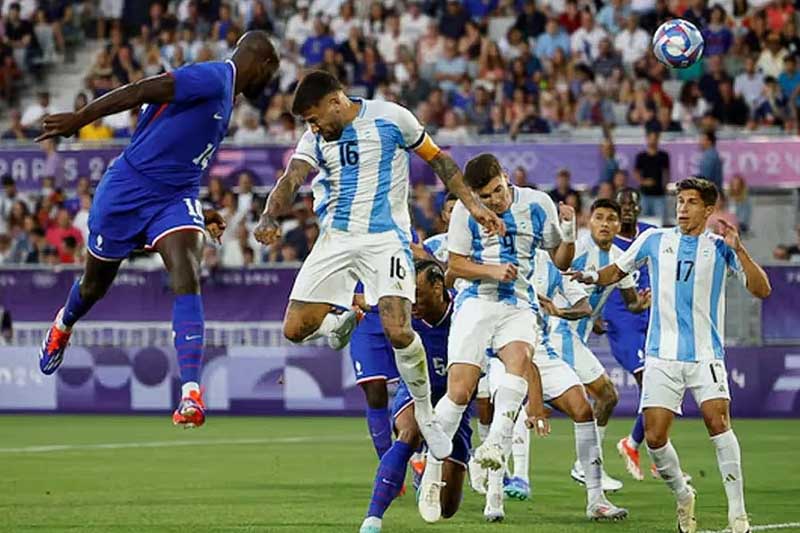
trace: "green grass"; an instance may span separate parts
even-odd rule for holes
[[[363,420],[344,418],[213,418],[200,430],[182,431],[172,427],[168,417],[33,416],[0,416],[0,531],[187,532],[257,531],[262,532],[357,532],[369,501],[376,462]],[[629,429],[630,420],[612,420],[606,444],[607,471],[625,481],[625,489],[610,498],[629,509],[632,517],[624,523],[592,524],[584,520],[584,491],[567,477],[574,451],[571,423],[556,419],[551,437],[532,439],[533,501],[506,503],[506,522],[489,526],[482,521],[483,499],[467,488],[460,512],[452,519],[432,526],[422,523],[411,494],[397,500],[384,518],[384,532],[582,532],[586,531],[645,532],[674,532],[674,502],[663,483],[650,479],[637,483],[628,478],[614,450],[615,441]],[[743,450],[748,506],[754,525],[800,521],[796,443],[800,440],[800,424],[796,421],[768,420],[737,420],[735,425]],[[692,474],[699,493],[698,514],[700,530],[719,530],[726,526],[726,504],[712,447],[699,420],[683,420],[675,423],[673,439],[686,471]],[[123,448],[87,448],[85,444],[152,443],[151,447]],[[33,446],[65,445],[31,452]],[[168,446],[159,443],[188,443],[196,445]]]

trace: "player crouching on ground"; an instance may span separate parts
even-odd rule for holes
[[[451,296],[445,288],[444,272],[439,264],[431,259],[416,262],[416,302],[413,308],[414,318],[412,327],[420,336],[425,347],[433,401],[437,402],[446,394],[447,342],[449,334],[453,304]],[[391,447],[382,457],[375,479],[373,493],[367,516],[360,529],[360,533],[377,533],[381,531],[383,515],[393,500],[400,493],[409,461],[422,442],[422,436],[414,414],[414,403],[405,384],[401,381],[395,396],[392,412],[397,438]],[[453,451],[444,463],[442,475],[441,507],[443,517],[448,518],[456,513],[462,498],[462,489],[469,457],[472,431],[469,422],[469,414],[464,412],[452,441]]]
[[[708,219],[714,211],[719,193],[714,184],[702,178],[689,178],[677,183],[677,228],[648,229],[613,263],[597,272],[576,272],[572,274],[579,281],[604,286],[616,283],[643,263],[647,263],[652,286],[652,306],[646,344],[646,355],[641,404],[648,452],[662,478],[675,495],[677,502],[678,532],[691,533],[696,531],[695,505],[696,493],[685,481],[677,454],[669,439],[669,433],[675,414],[680,415],[685,391],[690,390],[700,408],[707,430],[716,450],[718,464],[727,497],[729,525],[733,533],[745,533],[751,531],[745,508],[739,443],[730,425],[730,396],[724,358],[725,275],[737,276],[753,296],[763,299],[770,295],[771,287],[766,273],[748,254],[735,228],[722,221],[722,237],[705,230]]]

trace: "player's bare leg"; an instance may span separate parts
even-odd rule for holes
[[[96,302],[103,298],[113,283],[122,261],[112,261],[102,260],[88,253],[84,273],[80,279],[74,282],[64,306],[59,310],[53,323],[45,336],[39,355],[39,362],[41,371],[46,374],[53,374],[63,361],[64,353],[68,344],[72,329],[76,322],[87,313]]]
[[[678,533],[694,533],[697,529],[695,510],[696,493],[686,482],[681,469],[679,459],[676,451],[669,440],[669,433],[674,417],[673,411],[659,407],[648,407],[643,410],[645,427],[645,437],[650,458],[655,464],[661,477],[676,497],[677,505]]]
[[[618,394],[613,384],[607,374],[603,374],[592,382],[585,385],[587,391],[594,402],[594,416],[597,429],[601,458],[604,459],[603,448],[603,443],[608,422],[613,411],[618,402]],[[609,476],[603,468],[602,474],[603,478],[603,489],[607,491],[616,491],[622,489],[622,482]],[[579,461],[576,461],[571,473],[572,477],[581,484],[584,480],[584,473]]]
[[[436,419],[440,421],[442,429],[451,440],[456,433],[462,417],[474,392],[480,376],[481,368],[475,365],[462,363],[451,364],[448,370],[447,394],[436,405]],[[429,454],[419,490],[418,510],[423,519],[428,522],[435,522],[440,519],[442,513],[440,496],[443,478],[443,461]]]
[[[604,494],[602,484],[602,461],[599,445],[599,439],[596,431],[593,412],[582,387],[576,386],[570,388],[557,398],[549,402],[554,407],[568,416],[573,420],[574,424],[576,451],[585,473],[585,484],[587,492],[587,506],[586,511],[587,517],[593,520],[620,520],[626,518],[629,512],[625,509],[617,507],[607,500]]]
[[[398,371],[410,394],[414,400],[416,419],[432,456],[443,459],[450,455],[452,448],[452,434],[448,437],[434,418],[425,349],[419,336],[411,327],[411,300],[398,296],[385,296],[380,298],[378,305],[383,329],[393,348]]]
[[[456,514],[463,498],[463,487],[466,476],[466,469],[465,465],[449,459],[443,464],[443,476],[444,488],[441,494],[441,499],[442,517],[446,519],[450,518]]]
[[[287,308],[284,319],[284,336],[293,343],[301,343],[322,337],[327,337],[329,346],[336,350],[343,349],[347,344],[358,322],[358,313],[354,310],[337,313],[332,305],[326,303],[306,302],[291,300]]]
[[[733,533],[745,533],[751,530],[745,508],[743,478],[741,464],[741,453],[738,440],[731,426],[729,406],[731,401],[724,399],[712,399],[702,403],[700,407],[710,438],[715,448],[719,468],[728,501],[728,515],[729,525]]]
[[[204,239],[203,233],[195,229],[174,232],[165,236],[157,242],[155,247],[161,256],[169,273],[171,286],[175,297],[173,309],[173,334],[180,372],[182,387],[180,404],[173,414],[173,423],[188,428],[197,427],[205,423],[205,409],[200,384],[205,329],[202,299],[200,293],[200,269]]]

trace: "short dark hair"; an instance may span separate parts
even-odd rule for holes
[[[316,70],[309,73],[300,81],[295,90],[291,113],[297,116],[302,115],[312,107],[320,103],[325,96],[343,89],[342,85],[336,77],[325,71]]]
[[[676,185],[676,189],[678,193],[687,190],[697,190],[706,206],[712,206],[716,205],[719,195],[719,191],[714,183],[702,177],[693,176],[680,181]]]
[[[502,174],[502,168],[499,162],[495,156],[489,153],[485,153],[472,158],[466,165],[464,173],[464,180],[470,188],[477,190],[487,185],[494,178]]]
[[[717,138],[716,135],[715,131],[709,129],[703,132],[703,136],[704,134],[708,139],[712,146],[716,145]]]
[[[603,198],[594,201],[591,206],[590,211],[591,214],[596,210],[601,208],[605,208],[610,209],[616,212],[617,216],[621,216],[621,210],[619,204],[614,200]]]
[[[445,275],[441,265],[437,262],[431,259],[423,259],[415,262],[415,268],[417,275],[424,274],[428,283],[433,284],[438,281],[444,284],[445,280]]]
[[[639,204],[641,199],[641,194],[639,190],[631,187],[626,187],[617,191],[615,195],[616,200],[618,203],[620,198],[624,195],[628,194],[635,198],[635,204]]]

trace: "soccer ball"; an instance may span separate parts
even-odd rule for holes
[[[653,35],[652,44],[654,55],[661,63],[673,68],[686,68],[694,64],[702,55],[704,47],[704,40],[700,32],[695,25],[688,21],[681,19],[672,19],[662,24]]]

